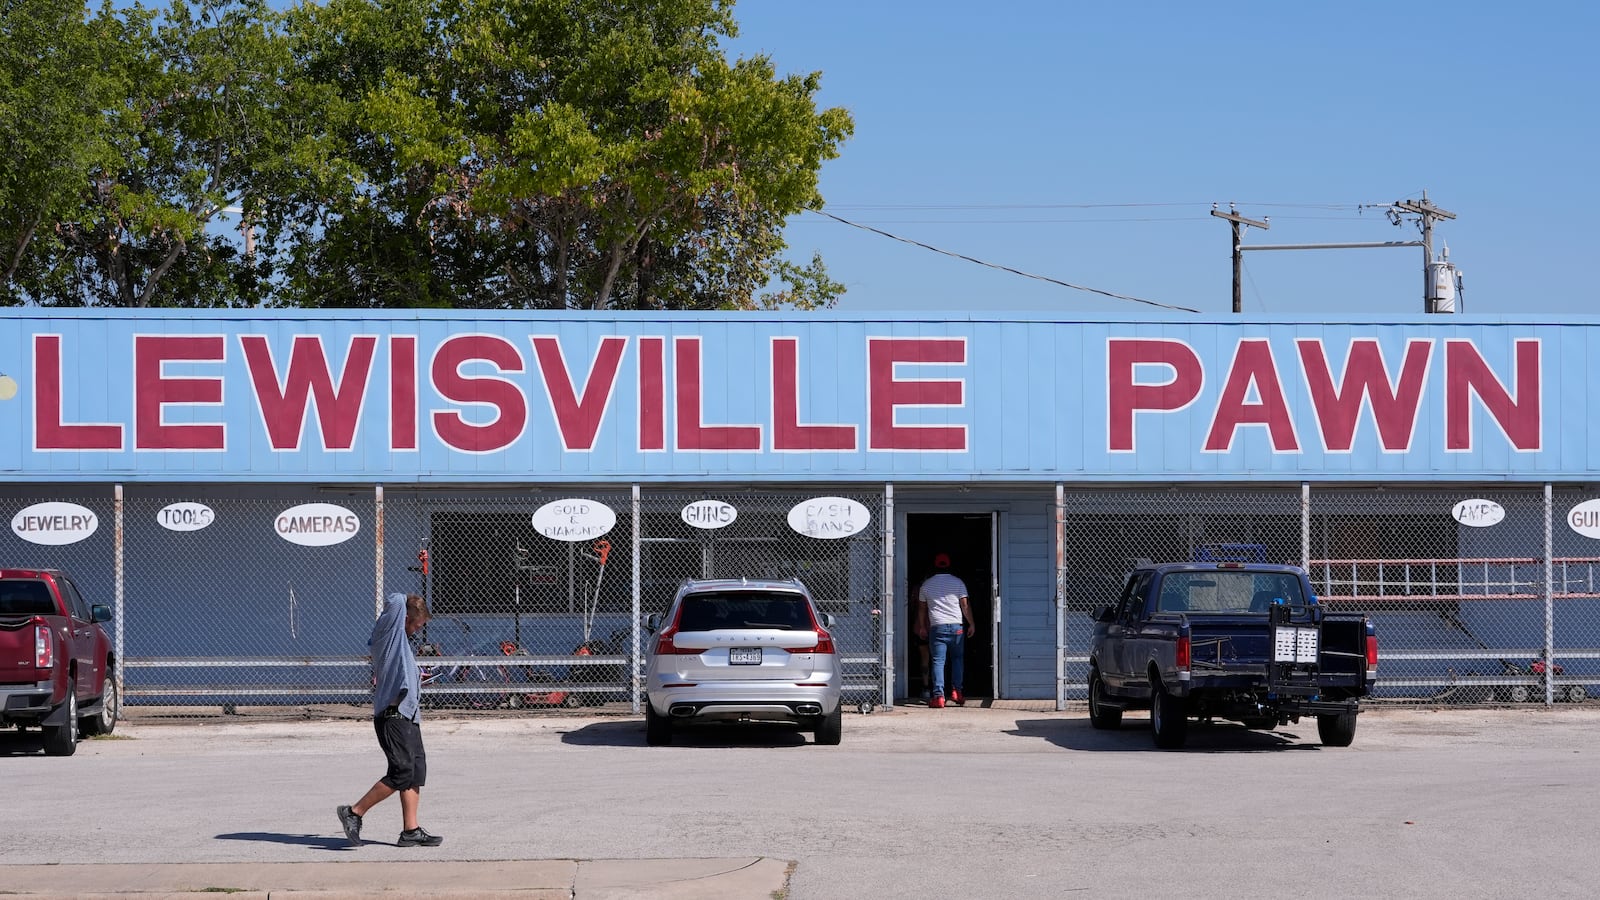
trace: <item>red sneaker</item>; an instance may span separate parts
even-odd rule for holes
[[[929,706],[936,709],[945,708],[946,704],[944,697],[936,694],[929,702]]]
[[[964,706],[964,698],[960,690],[952,689],[950,696],[950,701],[956,705],[960,706]]]

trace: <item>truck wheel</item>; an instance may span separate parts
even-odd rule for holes
[[[669,745],[672,740],[672,724],[670,720],[655,713],[653,706],[647,700],[645,709],[646,719],[646,741],[648,746],[662,746]]]
[[[44,751],[47,756],[69,756],[74,754],[79,735],[78,730],[77,702],[74,691],[70,687],[66,704],[66,718],[63,724],[44,727]]]
[[[814,734],[815,742],[820,745],[839,745],[842,739],[842,703],[830,714],[820,717]]]
[[[1186,704],[1183,699],[1168,693],[1158,682],[1152,695],[1151,722],[1155,745],[1161,749],[1180,749],[1186,741],[1188,722]]]
[[[1507,696],[1508,702],[1519,703],[1523,703],[1528,702],[1533,699],[1532,689],[1526,685],[1514,685],[1508,688]]]
[[[120,708],[120,704],[114,675],[108,670],[104,678],[99,699],[100,707],[98,714],[88,716],[80,720],[80,732],[86,736],[110,735],[115,727]]]
[[[1355,712],[1318,715],[1318,732],[1322,744],[1326,746],[1346,747],[1352,744],[1356,730],[1357,716]]]
[[[1582,685],[1574,685],[1567,686],[1566,693],[1567,702],[1574,703],[1581,703],[1585,701],[1588,695],[1586,688]]]
[[[1092,669],[1089,682],[1089,711],[1092,726],[1097,729],[1111,730],[1119,728],[1122,720],[1122,709],[1105,705],[1104,685],[1098,669]]]

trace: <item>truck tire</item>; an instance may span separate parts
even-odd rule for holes
[[[1566,693],[1566,701],[1572,703],[1582,703],[1587,699],[1588,693],[1584,685],[1573,685],[1567,686]]]
[[[69,756],[74,754],[79,735],[78,731],[79,723],[77,712],[77,703],[75,693],[69,688],[66,704],[66,717],[63,724],[43,727],[44,751],[47,756]]]
[[[1103,681],[1097,668],[1091,670],[1089,682],[1089,709],[1091,724],[1095,729],[1111,730],[1120,728],[1123,710],[1118,707],[1110,707],[1105,704]]]
[[[648,746],[665,746],[671,744],[673,727],[670,720],[655,713],[652,705],[646,700],[645,708],[646,726],[646,742]]]
[[[113,732],[120,709],[120,701],[113,673],[108,669],[103,681],[101,693],[98,699],[99,705],[99,713],[80,718],[80,732],[85,736],[108,735]]]
[[[1187,716],[1187,705],[1184,699],[1170,694],[1157,681],[1152,695],[1151,716],[1152,731],[1155,744],[1159,749],[1180,749],[1186,741],[1188,721]]]
[[[1326,746],[1346,747],[1352,744],[1356,730],[1357,716],[1355,712],[1318,715],[1318,732],[1322,744]]]

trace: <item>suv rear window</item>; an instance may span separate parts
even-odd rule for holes
[[[55,605],[46,585],[40,580],[0,580],[0,615],[54,615],[56,611]]]
[[[812,630],[814,626],[803,595],[765,592],[718,592],[712,593],[692,594],[684,598],[679,617],[679,631],[712,631],[721,629],[768,628],[783,630]]]

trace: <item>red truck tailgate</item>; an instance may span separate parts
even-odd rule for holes
[[[39,616],[0,616],[0,683],[27,683],[51,679],[50,668],[40,669],[35,666],[38,649],[38,631],[40,627],[49,628],[48,620]]]

